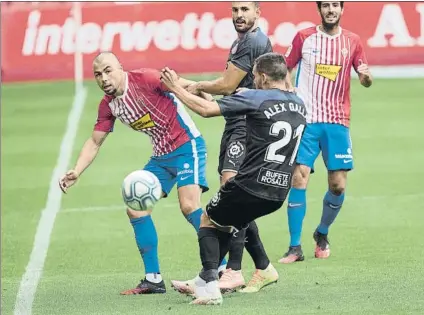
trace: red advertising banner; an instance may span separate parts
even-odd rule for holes
[[[99,51],[112,51],[116,53],[126,68],[150,67],[159,68],[167,65],[182,73],[213,72],[220,72],[224,69],[229,50],[236,35],[232,24],[230,4],[226,2],[133,3],[124,5],[110,2],[106,3],[86,4],[82,3],[82,26],[77,33],[71,3],[63,4],[58,3],[37,7],[13,8],[2,5],[1,22],[2,31],[1,46],[2,81],[9,81],[72,78],[74,73],[74,53],[78,43],[83,51],[84,77],[92,78],[91,61]],[[391,65],[424,64],[424,2],[351,2],[347,2],[341,23],[342,27],[358,34],[362,39],[370,65]],[[275,51],[284,53],[298,30],[320,23],[315,3],[284,2],[278,3],[267,3],[262,3],[261,28],[270,36]]]

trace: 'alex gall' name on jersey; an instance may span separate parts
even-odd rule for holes
[[[265,116],[269,119],[275,115],[286,111],[289,110],[293,112],[297,112],[306,118],[306,110],[304,106],[301,106],[295,103],[291,102],[287,104],[283,102],[275,104],[271,106],[265,110],[264,111]]]
[[[264,185],[272,186],[278,188],[289,189],[290,185],[291,177],[290,173],[279,170],[262,167],[261,168],[258,175],[257,182]],[[293,102],[281,102],[268,106],[263,112],[267,119],[272,119],[272,117],[278,114],[290,111],[291,112],[295,112],[299,114],[306,119],[307,113],[305,107]]]

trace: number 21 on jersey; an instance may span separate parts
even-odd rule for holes
[[[277,154],[276,152],[281,149],[288,145],[293,140],[297,139],[296,145],[294,149],[291,157],[289,163],[290,167],[294,163],[297,153],[305,125],[301,124],[295,130],[293,135],[293,128],[288,122],[284,121],[276,121],[271,127],[269,133],[272,136],[277,137],[280,135],[280,131],[284,133],[282,138],[272,143],[268,146],[267,151],[265,157],[265,161],[270,162],[278,163],[280,164],[284,163],[287,157],[281,154]]]

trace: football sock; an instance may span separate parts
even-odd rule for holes
[[[258,227],[253,220],[249,225],[248,229],[246,231],[246,237],[247,241],[245,244],[246,249],[249,253],[253,260],[256,268],[257,269],[265,270],[270,263],[270,261],[266,253],[259,235]]]
[[[200,227],[198,234],[198,239],[199,243],[201,260],[203,268],[199,276],[207,282],[218,280],[218,268],[220,252],[218,234],[218,230],[214,228]]]
[[[153,283],[159,283],[162,281],[162,277],[161,274],[153,273],[147,273],[146,276],[146,280]]]
[[[330,226],[334,221],[340,211],[344,200],[345,195],[343,192],[340,196],[334,195],[331,191],[327,191],[327,192],[323,200],[323,211],[320,224],[317,229],[319,233],[327,235]]]
[[[223,257],[228,253],[230,246],[230,245],[232,238],[232,234],[227,232],[225,232],[218,230],[217,235],[218,235],[219,245],[220,254],[219,258],[222,262]],[[221,268],[218,268],[219,272]]]
[[[198,232],[200,227],[201,219],[202,214],[203,212],[201,208],[198,209],[192,212],[186,216],[187,221],[195,228],[196,232]]]
[[[201,208],[198,209],[192,212],[186,216],[187,221],[195,228],[196,232],[198,232],[200,227],[201,219],[201,218],[203,211]],[[219,268],[220,266],[220,269],[224,269],[227,262],[225,258],[221,261]]]
[[[247,230],[243,229],[239,231],[234,233],[231,238],[229,245],[229,257],[227,265],[227,269],[231,268],[233,270],[241,270],[241,266],[242,258],[244,250],[246,234],[246,231]]]
[[[306,210],[306,189],[302,189],[292,188],[289,194],[287,211],[290,236],[290,246],[297,246],[301,244],[301,236],[303,220],[305,216]]]
[[[152,219],[150,215],[144,217],[129,219],[132,225],[134,230],[136,242],[145,267],[145,274],[160,273],[158,257],[158,240],[156,230]]]

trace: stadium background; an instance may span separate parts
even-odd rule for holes
[[[126,174],[144,165],[151,151],[148,139],[118,124],[95,162],[69,194],[62,197],[56,183],[59,175],[73,164],[96,119],[97,105],[102,95],[91,78],[91,60],[99,50],[114,50],[126,68],[169,66],[193,79],[211,79],[223,70],[230,45],[234,38],[229,3],[79,3],[28,3],[1,3],[2,36],[1,41],[1,125],[2,131],[1,164],[2,314],[60,314],[125,314],[139,312],[162,314],[202,314],[236,310],[242,314],[320,314],[422,314],[424,310],[424,239],[422,235],[424,224],[422,183],[424,154],[424,142],[422,134],[424,71],[424,2],[347,3],[341,26],[361,35],[375,79],[372,89],[363,89],[355,79],[352,83],[352,134],[356,168],[349,176],[346,202],[336,224],[331,228],[332,256],[328,261],[313,260],[312,232],[321,215],[321,199],[326,189],[326,173],[320,160],[308,188],[308,212],[305,221],[303,238],[306,262],[286,266],[276,264],[288,244],[286,208],[258,222],[265,245],[280,274],[280,282],[254,295],[244,296],[239,294],[229,295],[221,309],[188,308],[188,299],[170,290],[165,296],[119,297],[120,290],[133,286],[144,273],[120,196],[120,184]],[[161,268],[169,289],[169,280],[189,278],[199,269],[197,241],[192,229],[180,214],[175,191],[159,204],[154,212],[158,232]],[[262,3],[262,26],[273,37],[274,51],[285,52],[296,30],[319,22],[314,3],[287,3]],[[209,151],[208,174],[211,190],[203,196],[203,204],[219,186],[216,171],[220,135],[223,127],[223,118],[205,119],[193,116],[206,139]],[[249,278],[254,267],[246,253],[243,265],[245,277]]]

